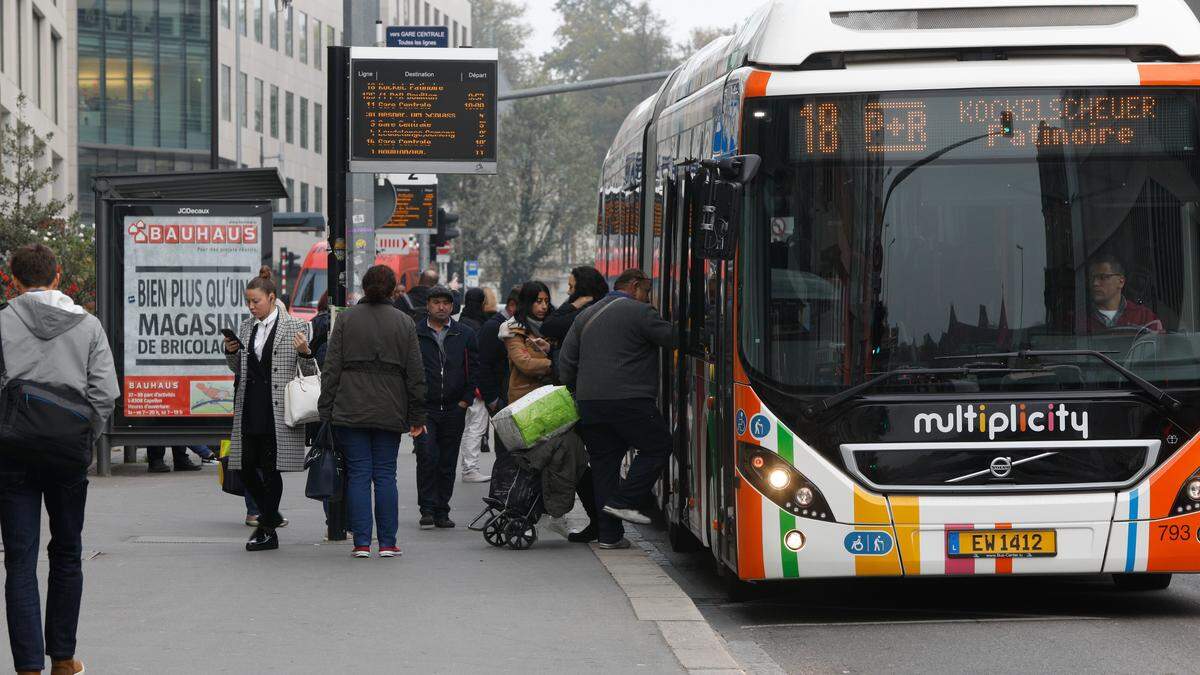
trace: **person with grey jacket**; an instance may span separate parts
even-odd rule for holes
[[[369,558],[373,518],[378,529],[379,558],[400,556],[397,539],[398,519],[397,457],[402,434],[407,431],[415,438],[424,433],[426,385],[425,374],[413,320],[391,304],[396,282],[395,274],[387,265],[375,265],[363,275],[364,301],[338,315],[328,342],[318,407],[322,422],[332,424],[337,444],[346,457],[348,478],[347,499],[349,523],[354,539],[353,557]],[[376,504],[372,513],[372,485]]]
[[[590,460],[597,507],[599,547],[608,549],[629,548],[630,542],[623,538],[622,520],[646,525],[651,520],[637,509],[649,494],[670,456],[672,440],[667,424],[657,407],[659,349],[673,345],[672,327],[649,303],[651,283],[645,273],[635,267],[619,275],[612,292],[580,313],[569,329],[559,356],[558,369],[560,381],[574,392],[581,418],[576,430],[585,443]],[[623,482],[619,476],[622,460],[631,447],[639,450]]]
[[[74,657],[82,593],[81,539],[88,482],[86,469],[72,471],[32,463],[4,454],[0,458],[0,532],[3,540],[8,631],[15,669],[19,672],[41,672],[48,653],[55,673],[80,673],[84,665]],[[99,321],[57,289],[61,276],[55,254],[44,245],[36,244],[18,248],[9,259],[18,295],[0,310],[0,340],[5,362],[4,382],[19,379],[67,388],[84,396],[90,404],[93,439],[101,433],[120,393],[108,340]],[[44,638],[37,576],[43,500],[49,521],[49,577]]]

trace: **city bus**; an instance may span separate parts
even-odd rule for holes
[[[707,549],[722,569],[742,581],[867,576],[1104,574],[1126,590],[1165,589],[1174,573],[1200,572],[1200,22],[1183,0],[958,0],[951,9],[940,0],[778,0],[757,10],[736,33],[702,47],[626,118],[604,160],[598,197],[596,266],[611,279],[635,265],[652,274],[652,301],[677,328],[676,346],[661,353],[661,405],[676,442],[658,493],[673,547]]]

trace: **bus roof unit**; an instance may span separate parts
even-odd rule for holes
[[[799,67],[814,55],[868,52],[985,49],[1131,47],[1163,47],[1183,59],[1200,59],[1200,22],[1183,0],[955,0],[951,7],[943,0],[775,0],[749,18],[730,47],[728,66],[735,68],[746,62],[763,67]]]

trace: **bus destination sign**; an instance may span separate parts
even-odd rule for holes
[[[495,173],[496,147],[497,67],[494,50],[452,49],[356,48],[351,49],[351,106],[350,171],[375,172],[469,173],[474,174]]]
[[[1180,98],[1171,93],[1149,93],[1126,90],[1076,91],[981,93],[967,95],[865,96],[807,99],[797,104],[793,126],[793,153],[798,156],[833,156],[842,153],[871,156],[920,156],[945,150],[960,158],[1004,157],[1056,149],[1067,152],[1152,154],[1193,152],[1196,138],[1190,114]]]

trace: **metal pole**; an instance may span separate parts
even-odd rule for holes
[[[503,93],[498,95],[497,100],[502,101],[573,92],[636,83],[667,79],[672,70],[653,73],[608,78],[572,83],[551,85]]]
[[[236,2],[232,9],[235,15],[234,21],[235,45],[235,62],[234,73],[231,78],[233,81],[232,85],[235,89],[234,99],[236,112],[234,121],[235,131],[235,156],[236,168],[242,168],[242,146],[241,123],[243,112],[243,108],[247,103],[242,95],[240,61],[240,40],[245,18],[239,10],[244,6]]]
[[[109,314],[115,304],[111,301],[108,284],[112,273],[108,238],[109,202],[100,198],[100,190],[93,180],[94,207],[96,218],[94,236],[94,250],[97,279],[96,313],[107,336],[114,335],[114,323]],[[110,417],[95,444],[97,476],[111,476],[111,447],[108,434],[112,431],[112,421]],[[114,360],[121,357],[114,355]]]
[[[329,231],[328,285],[331,312],[347,305],[346,272],[347,185],[349,157],[348,144],[349,114],[348,96],[349,68],[349,48],[329,46],[327,50],[328,79],[327,84],[327,188],[328,202],[327,207]],[[343,541],[347,538],[346,527],[348,521],[345,498],[337,501],[329,500],[327,518],[327,536],[329,541]]]
[[[216,171],[219,167],[219,61],[217,48],[218,44],[219,21],[218,14],[218,0],[210,0],[209,5],[210,19],[209,23],[210,39],[210,67],[209,71],[210,85],[210,168]]]

